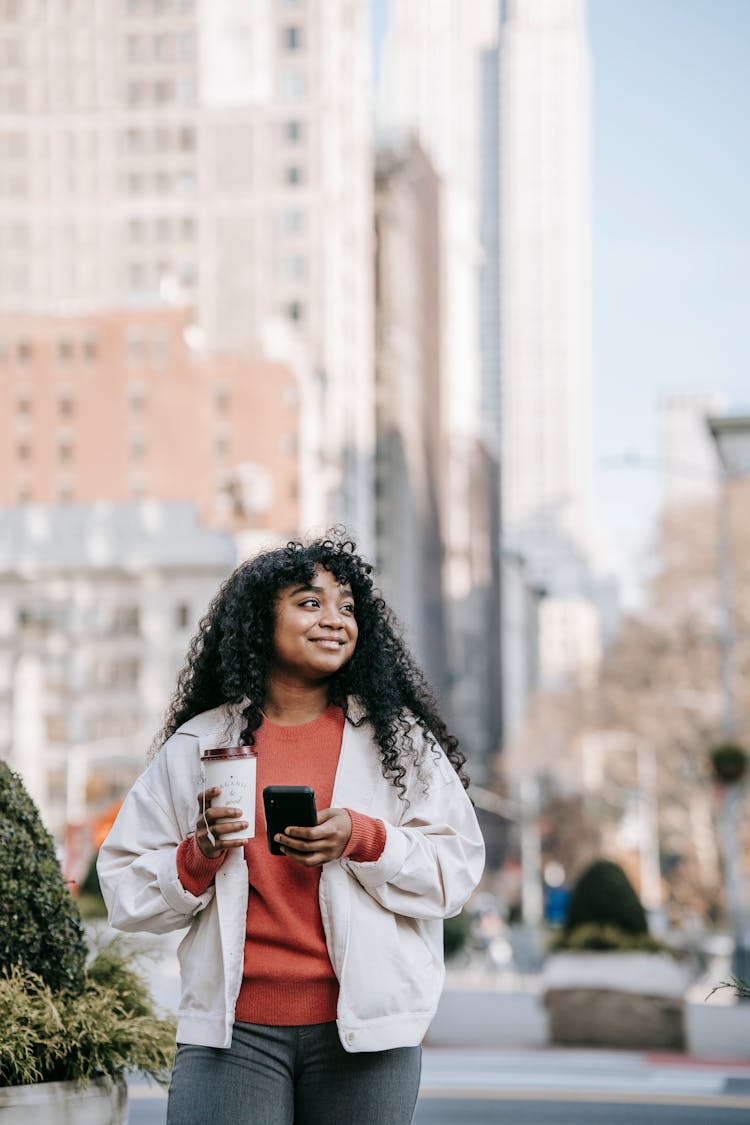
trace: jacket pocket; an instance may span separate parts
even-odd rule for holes
[[[431,1011],[437,1002],[442,982],[442,962],[433,955],[430,930],[436,923],[407,918],[385,909],[353,881],[351,892],[354,896],[347,954],[341,980],[342,1002],[357,1020],[368,1020],[399,1014]]]

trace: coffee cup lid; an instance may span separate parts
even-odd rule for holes
[[[201,760],[206,761],[231,760],[238,760],[257,757],[257,753],[252,747],[246,746],[233,746],[229,747],[207,748],[202,750],[201,755]]]

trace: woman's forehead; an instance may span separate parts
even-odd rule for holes
[[[297,581],[293,581],[281,588],[279,592],[282,596],[302,587],[311,588],[331,588],[335,586],[343,591],[351,593],[352,589],[349,579],[344,575],[338,575],[319,564],[315,564],[312,570],[301,574]]]

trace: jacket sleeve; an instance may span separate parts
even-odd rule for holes
[[[190,893],[181,884],[177,871],[177,848],[186,834],[172,805],[170,790],[165,777],[167,766],[164,750],[150,768],[136,782],[126,798],[115,822],[100,850],[97,869],[110,923],[117,930],[163,933],[187,927],[194,916],[206,907],[215,894],[213,885],[198,897]]]
[[[408,806],[400,824],[385,822],[386,842],[380,857],[374,862],[341,861],[351,874],[376,901],[392,912],[417,919],[445,918],[459,913],[480,880],[484,868],[485,846],[472,804],[455,772],[444,754],[428,748],[423,757],[421,770],[412,770],[407,785]]]

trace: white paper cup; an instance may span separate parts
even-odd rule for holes
[[[256,776],[257,754],[250,746],[235,746],[202,750],[201,765],[206,788],[219,787],[222,792],[211,800],[210,805],[242,809],[242,818],[249,823],[246,829],[222,835],[219,841],[244,840],[255,836]]]

